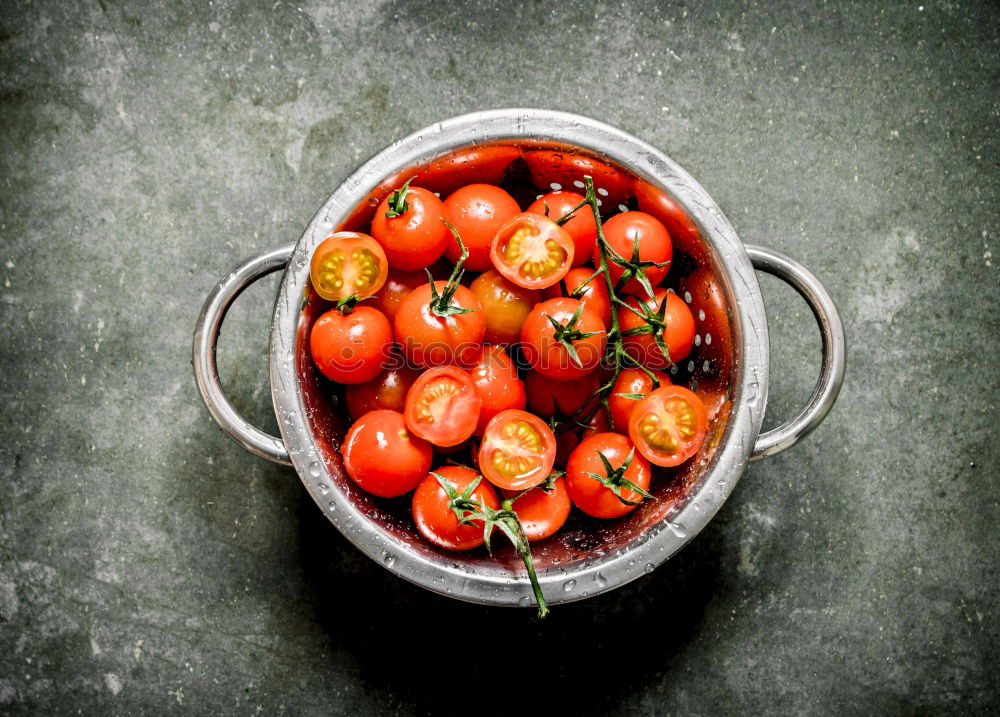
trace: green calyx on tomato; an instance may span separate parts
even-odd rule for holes
[[[516,552],[522,560],[528,573],[538,608],[538,618],[546,617],[549,611],[534,568],[527,536],[517,514],[506,501],[500,510],[493,509],[472,497],[476,488],[482,480],[482,476],[476,476],[460,494],[453,484],[440,474],[432,471],[431,475],[436,479],[449,498],[449,507],[453,512],[461,525],[469,525],[476,521],[483,521],[483,543],[492,556],[491,535],[494,528],[499,529],[511,542]]]
[[[614,468],[603,453],[599,450],[595,452],[598,456],[604,468],[605,474],[601,475],[593,472],[585,472],[586,475],[597,481],[613,492],[623,504],[631,506],[638,505],[640,501],[631,501],[622,496],[622,487],[646,498],[657,500],[653,495],[625,477],[625,473],[633,461],[635,450],[633,445],[621,467]]]
[[[630,259],[626,260],[601,236],[598,243],[604,243],[600,250],[606,253],[609,261],[622,269],[622,273],[614,288],[620,290],[632,279],[636,280],[642,287],[649,297],[653,297],[653,288],[646,274],[646,269],[662,269],[669,266],[670,261],[662,262],[640,260],[640,244],[638,234],[633,241],[633,251]]]
[[[386,219],[391,219],[405,214],[408,210],[409,206],[405,199],[410,184],[415,177],[412,177],[398,189],[393,191],[388,204],[388,209],[385,213]]]
[[[660,350],[668,366],[673,364],[668,347],[664,341],[663,334],[666,327],[665,314],[669,296],[665,293],[662,300],[657,306],[654,302],[638,301],[639,310],[632,306],[628,302],[624,302],[620,305],[639,317],[645,323],[641,325],[622,332],[623,337],[646,335],[651,335],[656,345]]]
[[[434,279],[429,269],[426,270],[431,290],[432,298],[429,304],[430,310],[434,315],[445,319],[451,316],[475,312],[476,309],[460,307],[454,304],[452,300],[464,274],[463,264],[469,255],[469,251],[462,241],[458,232],[452,224],[446,220],[442,219],[454,237],[461,251],[460,257],[456,263],[451,275],[439,294],[437,290]]]
[[[582,302],[569,321],[564,325],[548,314],[544,314],[553,327],[554,331],[553,339],[563,345],[571,359],[577,366],[584,367],[582,362],[573,343],[599,334],[602,332],[585,332],[575,328],[584,309]]]

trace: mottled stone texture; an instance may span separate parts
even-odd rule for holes
[[[13,714],[378,714],[506,713],[512,701],[529,712],[527,683],[544,685],[535,706],[570,706],[575,714],[904,714],[983,713],[1000,709],[998,634],[998,410],[1000,10],[990,2],[829,3],[363,2],[326,7],[314,2],[11,2],[0,8],[0,711]],[[849,372],[838,406],[817,433],[783,455],[753,464],[717,518],[686,550],[652,574],[606,596],[559,608],[541,625],[526,611],[481,608],[440,598],[401,581],[351,548],[316,509],[292,472],[254,458],[222,435],[199,402],[190,368],[190,333],[205,293],[239,258],[296,238],[320,203],[359,163],[396,138],[445,116],[499,106],[536,106],[580,112],[610,122],[662,148],[703,182],[747,242],[769,245],[803,261],[826,282],[846,318]],[[819,341],[809,312],[790,288],[763,277],[774,350],[768,426],[795,412],[817,375]],[[223,331],[220,370],[240,409],[274,431],[266,372],[266,332],[276,279],[248,291]]]

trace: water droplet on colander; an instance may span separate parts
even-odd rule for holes
[[[563,584],[563,588],[564,592],[571,592],[576,586],[578,582],[574,579],[570,579]]]
[[[644,571],[648,574],[653,572],[655,569],[655,565],[651,563],[647,563],[644,567]]]
[[[329,492],[330,488],[328,484],[324,483],[318,483],[317,486],[320,492],[325,495]]]
[[[337,507],[337,506],[336,502],[332,501],[328,504],[328,510],[332,511],[330,512],[336,511]]]
[[[676,537],[681,538],[687,537],[687,533],[686,529],[682,524],[670,522],[668,525],[670,529]]]
[[[320,474],[320,465],[318,461],[313,461],[308,464],[308,470],[310,474],[314,477],[318,477]]]
[[[383,558],[383,561],[386,566],[390,568],[395,564],[396,558],[395,556],[389,553],[386,553]]]
[[[521,597],[520,597],[518,601],[521,606],[530,606],[534,599],[530,596],[526,595]]]
[[[608,582],[606,578],[602,573],[598,572],[595,577],[595,581],[599,588],[603,588],[607,587]]]
[[[633,568],[635,565],[635,559],[630,559],[628,563],[628,568]]]

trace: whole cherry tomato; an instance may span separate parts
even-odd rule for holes
[[[517,514],[529,542],[536,542],[552,536],[562,527],[569,515],[571,508],[571,502],[565,477],[557,477],[549,487],[544,483],[529,490],[512,501],[512,508]],[[506,500],[519,495],[519,491],[500,490]]]
[[[510,409],[495,415],[486,426],[478,456],[479,466],[485,478],[497,487],[510,490],[523,490],[539,484],[549,477],[554,463],[556,448],[556,440],[550,428],[538,417],[522,410]]]
[[[383,287],[375,295],[372,305],[383,312],[390,322],[394,320],[403,299],[415,289],[429,282],[426,274],[423,270],[417,271],[403,271],[396,269],[390,269]]]
[[[479,483],[468,497],[480,505],[496,511],[500,504],[494,488],[470,469],[456,466],[444,466],[423,478],[417,486],[412,499],[412,512],[417,529],[426,540],[442,548],[455,551],[471,550],[483,544],[484,527],[482,521],[474,520],[466,524],[461,524],[453,509],[453,500],[438,480],[437,475],[446,482],[454,493],[461,495],[468,485],[479,478]]]
[[[499,412],[509,409],[524,409],[526,401],[525,388],[511,360],[504,350],[498,346],[483,346],[478,364],[469,370],[469,374],[482,400],[482,406],[474,435],[482,435],[488,422]]]
[[[392,268],[408,271],[426,268],[442,256],[452,236],[444,222],[447,218],[447,211],[441,200],[428,190],[418,187],[410,187],[408,182],[379,204],[372,222],[372,235],[382,246]]]
[[[370,235],[354,232],[336,232],[321,242],[313,253],[310,265],[310,279],[315,290],[322,298],[332,301],[338,301],[353,295],[363,298],[375,294],[385,282],[389,264],[382,248]]]
[[[471,184],[454,191],[444,202],[449,218],[469,252],[464,268],[473,271],[482,271],[491,267],[490,250],[493,237],[506,222],[520,213],[519,205],[507,192],[496,186],[485,184]],[[444,255],[454,263],[460,258],[461,252],[458,244],[452,237]]]
[[[525,321],[521,333],[521,345],[525,359],[531,367],[547,378],[558,381],[567,381],[579,378],[593,371],[602,359],[606,343],[606,334],[604,324],[598,316],[584,307],[579,300],[567,298],[558,298],[545,301],[535,306]]]
[[[586,263],[592,258],[597,235],[596,224],[590,206],[583,206],[561,227],[570,235],[574,245],[573,266],[579,266]],[[527,211],[548,216],[552,220],[558,220],[580,205],[584,199],[583,195],[570,191],[557,191],[542,196],[529,206]]]
[[[494,236],[491,248],[491,259],[494,266],[501,274],[515,284],[530,289],[543,289],[556,283],[570,270],[574,256],[574,244],[569,234],[553,220],[538,214],[527,212],[515,216],[503,225]]]
[[[642,269],[652,288],[656,287],[667,274],[672,257],[672,242],[664,225],[651,215],[637,211],[628,211],[616,215],[603,224],[603,232],[608,244],[625,261],[632,261],[636,241],[638,242],[639,262],[644,264],[651,263]],[[637,278],[628,278],[620,292],[645,296],[649,295]],[[608,260],[609,271],[613,285],[617,286],[625,271],[622,267]]]
[[[333,308],[319,317],[312,328],[310,336],[310,350],[314,363],[327,378],[343,384],[358,384],[372,380],[392,357],[393,337],[392,330],[386,317],[376,309],[360,305],[345,315]]]
[[[644,370],[633,368],[622,369],[608,399],[608,405],[614,425],[615,432],[628,434],[629,419],[633,410],[639,401],[654,389],[652,378]],[[651,371],[661,386],[668,386],[672,383],[666,374],[658,371]]]
[[[524,159],[529,169],[534,184],[543,191],[563,189],[584,191],[584,175],[592,176],[599,203],[605,210],[609,210],[627,201],[631,194],[631,182],[626,175],[602,161],[576,153],[557,150],[536,150],[525,153]]]
[[[707,413],[702,401],[692,392],[684,387],[671,385],[662,387],[651,392],[636,405],[629,420],[629,435],[640,453],[657,466],[677,466],[696,454],[704,440],[707,428]]]
[[[418,370],[403,365],[387,367],[370,381],[345,387],[345,399],[348,413],[355,421],[372,410],[385,409],[401,412],[404,410],[406,393],[419,374]],[[395,363],[401,364],[401,358],[397,354]]]
[[[413,490],[430,469],[433,453],[432,445],[407,431],[403,414],[392,410],[375,410],[367,413],[354,423],[345,438],[342,448],[345,469],[353,481],[363,490],[381,497],[395,497]]]
[[[457,445],[474,434],[483,401],[468,373],[452,365],[427,370],[417,378],[407,393],[404,413],[407,425],[413,433],[437,446],[448,447]]]
[[[690,353],[694,344],[695,326],[693,315],[684,301],[671,292],[664,289],[656,289],[651,299],[642,300],[634,295],[625,301],[635,312],[623,307],[618,310],[619,327],[623,333],[622,345],[627,354],[635,360],[650,369],[663,369],[687,357]],[[656,320],[662,320],[662,328],[648,322],[634,312],[642,313]],[[670,357],[665,356],[656,340],[657,333],[661,337]],[[630,331],[652,331],[635,335],[625,335]],[[664,316],[660,319],[661,308]]]
[[[629,437],[615,433],[599,433],[583,439],[572,452],[567,465],[566,476],[571,499],[578,508],[589,515],[599,518],[616,518],[631,512],[642,499],[650,484],[651,472],[649,462],[641,455],[636,452]],[[601,460],[602,454],[608,465]]]
[[[482,307],[469,289],[460,285],[454,285],[447,291],[449,282],[435,281],[433,287],[428,283],[417,288],[405,297],[400,304],[394,322],[395,336],[408,360],[420,367],[454,364],[471,367],[477,359],[486,328]],[[468,312],[449,314],[448,307],[442,307],[442,301],[449,291],[454,291],[448,305]]]
[[[532,307],[541,300],[541,294],[538,290],[527,289],[511,282],[495,270],[491,268],[474,279],[469,288],[482,307],[486,328],[484,340],[490,344],[506,345],[516,342],[520,335],[520,328]]]
[[[563,279],[555,285],[544,290],[543,295],[546,299],[567,296],[578,299],[589,309],[599,316],[607,327],[611,325],[611,304],[605,280],[603,275],[594,276],[594,271],[589,268],[576,268],[570,270]]]
[[[555,381],[547,378],[536,371],[530,371],[525,375],[524,383],[528,399],[528,406],[532,412],[545,417],[556,415],[571,416],[584,407],[593,397],[599,387],[599,380],[595,371],[578,378],[567,381]]]

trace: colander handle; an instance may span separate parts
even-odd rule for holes
[[[249,451],[280,464],[291,465],[288,452],[282,440],[259,429],[238,413],[226,396],[219,377],[216,358],[219,333],[229,307],[242,292],[255,281],[287,266],[295,244],[289,244],[247,259],[232,270],[208,295],[197,321],[193,343],[193,364],[196,381],[203,400],[211,415],[223,430]]]
[[[819,379],[807,403],[797,416],[773,430],[759,435],[749,459],[754,460],[779,453],[792,446],[811,432],[823,421],[835,402],[842,386],[845,372],[846,346],[842,321],[830,295],[820,281],[806,268],[783,254],[764,247],[747,245],[746,249],[755,269],[771,274],[789,284],[805,299],[819,324],[822,340],[822,361]]]

